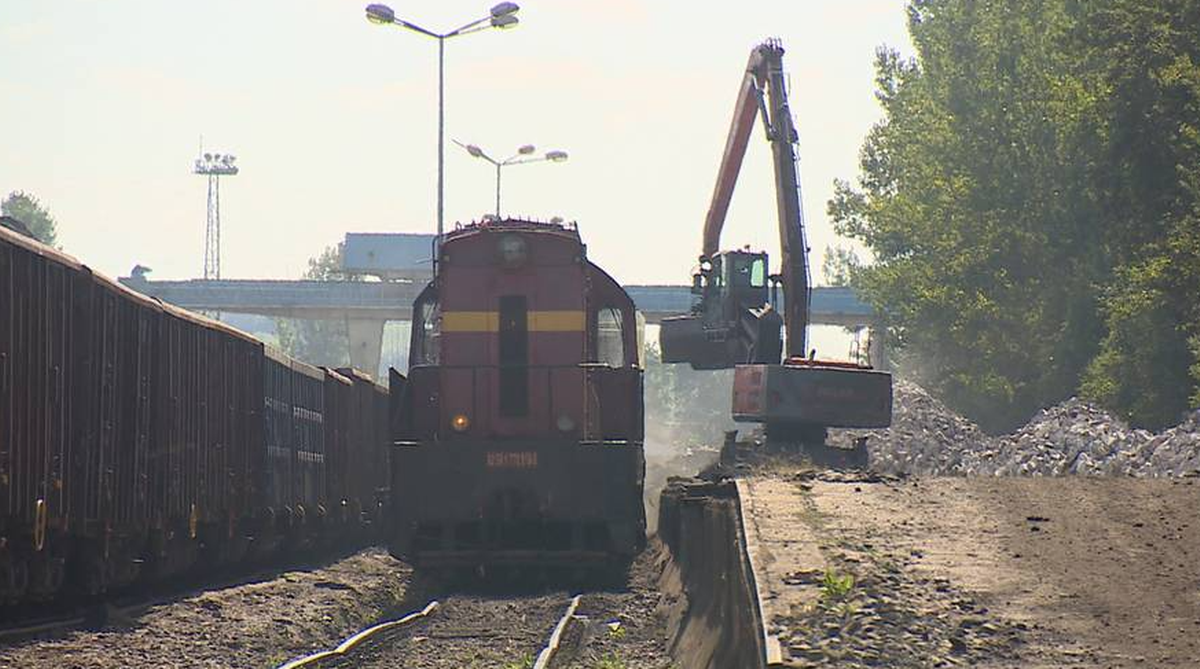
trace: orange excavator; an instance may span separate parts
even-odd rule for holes
[[[695,299],[690,313],[664,319],[659,332],[663,362],[690,363],[694,369],[735,369],[732,403],[734,421],[763,424],[768,443],[796,447],[822,465],[866,466],[867,452],[862,441],[852,449],[835,448],[826,442],[828,428],[877,428],[890,426],[892,410],[892,375],[863,364],[818,359],[807,348],[811,290],[796,154],[798,135],[789,109],[781,43],[773,39],[754,48],[741,85],[715,188],[704,225],[702,254],[691,286]],[[767,253],[745,250],[719,251],[720,236],[755,120],[760,114],[772,151],[782,260],[780,274],[770,275]],[[776,305],[782,288],[782,316]]]

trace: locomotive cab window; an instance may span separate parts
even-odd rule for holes
[[[621,312],[615,308],[607,307],[601,309],[597,312],[595,337],[596,341],[597,362],[613,367],[625,367],[625,352]]]
[[[410,365],[435,365],[439,363],[440,332],[441,322],[440,306],[435,295],[423,295],[414,306],[414,320],[412,324],[413,342]]]

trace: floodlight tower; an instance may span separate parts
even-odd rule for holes
[[[220,176],[232,176],[238,174],[239,170],[234,164],[236,157],[230,154],[203,153],[194,163],[194,173],[207,176],[208,180],[207,215],[203,278],[207,280],[220,279],[220,213],[219,182]]]

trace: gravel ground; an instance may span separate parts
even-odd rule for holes
[[[0,648],[0,668],[45,669],[206,668],[239,668],[274,667],[290,658],[326,647],[392,610],[404,599],[410,569],[380,550],[371,549],[316,569],[272,574],[259,580],[200,593],[156,606],[133,619],[120,621],[100,631],[73,631],[54,638],[30,640]]]
[[[1200,527],[1193,521],[1200,498],[1200,483],[1193,479],[1064,477],[954,477],[906,479],[849,473],[817,472],[777,462],[759,464],[743,484],[749,492],[748,525],[761,544],[756,570],[771,631],[780,637],[788,667],[979,667],[1013,669],[1196,667],[1200,654],[1200,600],[1195,593],[1200,574]]]
[[[1178,425],[1157,434],[1133,428],[1104,411],[1074,398],[1040,412],[1026,425],[1011,434],[995,437],[985,434],[977,426],[952,411],[915,384],[896,379],[893,425],[885,430],[837,430],[830,433],[833,440],[847,440],[867,435],[872,469],[881,473],[931,475],[1040,476],[1081,475],[1119,475],[1143,477],[1174,477],[1200,473],[1200,409],[1192,413]]]
[[[1006,477],[867,482],[813,480],[807,494],[813,506],[815,523],[844,572],[859,574],[867,606],[881,594],[894,600],[898,609],[919,612],[921,618],[900,628],[914,644],[949,665],[1034,668],[1089,667],[1195,667],[1200,656],[1200,603],[1194,587],[1200,577],[1200,529],[1194,522],[1200,489],[1192,479],[1156,480],[1125,478],[1025,478]],[[891,666],[935,666],[902,652],[907,644],[900,644]]]

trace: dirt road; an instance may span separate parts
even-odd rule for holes
[[[780,471],[743,480],[747,531],[759,545],[756,560],[766,617],[780,641],[788,666],[1183,667],[1200,667],[1200,484],[1195,479],[1147,480],[1121,478],[960,478],[870,481],[832,475]]]

